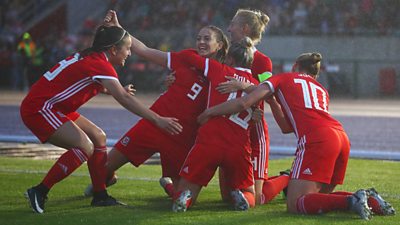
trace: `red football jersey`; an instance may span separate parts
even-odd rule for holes
[[[190,51],[181,51],[182,58],[172,57],[172,64],[178,60],[194,67],[199,70],[204,71],[204,75],[209,82],[208,107],[214,106],[229,100],[243,96],[245,93],[241,91],[235,92],[228,94],[221,94],[216,89],[219,83],[226,81],[225,76],[230,76],[242,81],[254,83],[253,80],[250,69],[238,68],[232,68],[226,65],[224,65],[215,60],[202,57]],[[225,146],[230,143],[235,143],[241,146],[249,144],[248,135],[248,129],[252,111],[253,110],[249,109],[239,113],[216,117],[209,120],[205,126],[209,129],[201,129],[201,135],[208,135],[207,139],[208,143],[214,143],[218,145],[223,145]]]
[[[197,122],[197,117],[203,112],[206,107],[207,102],[208,82],[202,75],[202,73],[194,68],[182,63],[182,59],[181,58],[186,56],[181,52],[172,52],[168,54],[168,69],[175,71],[176,80],[168,89],[165,93],[161,94],[159,97],[150,108],[155,112],[162,116],[174,117],[178,119],[180,124],[183,126],[183,131],[178,135],[170,135],[171,138],[179,142],[191,142],[190,146],[192,145],[195,139],[199,125]],[[194,50],[185,50],[194,54],[198,53]],[[177,59],[172,61],[171,58]]]
[[[262,121],[253,123],[250,132],[250,137],[252,152],[252,158],[254,173],[254,177],[256,180],[263,179],[267,179],[268,175],[269,144],[268,127],[264,117],[263,116]],[[259,82],[263,81],[272,75],[272,63],[271,59],[259,51],[254,47],[254,58],[251,69],[253,78]],[[264,101],[260,101],[259,108],[264,110]]]
[[[65,114],[68,114],[77,110],[78,108],[100,92],[104,88],[99,81],[99,79],[113,79],[118,80],[118,76],[114,68],[108,60],[104,53],[93,53],[85,57],[81,58],[79,53],[77,53],[61,61],[55,66],[43,75],[31,88],[28,94],[25,98],[23,102],[26,113],[30,112],[34,113],[39,111],[43,114],[51,113],[48,109],[53,108]]]
[[[309,75],[295,72],[296,73],[286,73],[275,75],[268,79],[265,83],[270,86],[281,106],[287,118],[291,124],[297,137],[299,138],[311,131],[321,127],[332,127],[338,129],[343,130],[342,125],[330,115],[328,111],[329,101],[329,96],[327,90],[317,81]]]
[[[253,76],[257,81],[261,82],[264,81],[259,79],[259,75],[267,72],[268,73],[272,73],[272,62],[270,58],[262,53],[256,49],[255,48],[253,63],[251,69]]]

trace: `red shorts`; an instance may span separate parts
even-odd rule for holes
[[[237,189],[244,189],[254,184],[253,179],[252,165],[251,165],[249,149],[243,147],[226,146],[222,147],[203,143],[196,143],[189,153],[181,169],[180,175],[191,182],[205,187],[213,177],[216,170],[219,165],[225,172],[225,178],[228,186]]]
[[[337,129],[326,127],[328,128],[320,128],[303,136],[299,140],[295,159],[292,166],[291,179],[300,179],[318,182],[328,184],[342,184],[345,176],[350,149],[350,142],[345,132]]]
[[[160,153],[161,164],[162,168],[162,177],[166,176],[175,178],[179,178],[179,171],[191,146],[173,141],[170,136],[160,129],[146,120],[142,119],[133,127],[115,144],[114,148],[128,158],[133,165],[137,167],[142,164],[153,155],[158,152]]]
[[[72,112],[65,115],[61,112],[54,108],[46,110],[45,112],[41,110],[41,111],[33,113],[29,113],[25,111],[23,106],[21,106],[21,118],[24,123],[39,140],[44,144],[54,132],[65,123],[69,121],[74,121],[79,118],[80,114],[76,112]]]
[[[254,179],[257,180],[268,180],[268,170],[269,148],[269,144],[268,127],[265,120],[263,116],[262,121],[255,123],[251,125],[250,133],[251,147],[252,148],[251,157],[253,165]]]

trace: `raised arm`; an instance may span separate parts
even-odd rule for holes
[[[131,93],[127,92],[117,80],[102,79],[101,82],[102,84],[113,97],[124,107],[133,113],[148,120],[159,127],[165,130],[171,134],[179,134],[182,130],[182,126],[178,123],[176,118],[162,117],[157,114],[143,105],[135,96],[131,95]]]
[[[136,38],[132,36],[131,37],[132,41],[132,45],[131,50],[133,52],[139,56],[147,60],[157,64],[164,67],[167,67],[168,56],[167,52],[160,51],[160,50],[147,47],[146,45]]]
[[[132,36],[131,37],[132,41],[132,45],[131,50],[133,52],[139,56],[144,58],[147,60],[162,66],[165,67],[167,66],[168,54],[165,52],[155,49],[147,47],[146,45],[136,38]],[[116,12],[113,10],[109,10],[106,15],[104,19],[104,25],[115,26],[123,27],[119,23]]]
[[[249,108],[253,105],[271,95],[273,94],[270,88],[267,84],[259,84],[254,91],[247,95],[243,97],[231,100],[207,109],[198,117],[198,121],[201,125],[208,121],[209,118],[216,116],[231,114],[240,112]]]

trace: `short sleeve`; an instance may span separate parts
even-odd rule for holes
[[[102,60],[97,60],[99,61],[94,64],[96,65],[91,65],[92,71],[92,78],[93,80],[102,79],[108,79],[119,80],[118,75],[115,69],[108,61]]]
[[[267,56],[263,54],[257,50],[254,55],[254,59],[251,70],[252,70],[253,74],[253,76],[259,80],[259,82],[262,82],[272,76],[272,63],[271,59]]]
[[[277,75],[273,76],[261,83],[266,84],[267,84],[270,88],[273,93],[275,93],[275,92],[279,87],[280,82],[282,77],[282,75]]]
[[[168,69],[172,70],[176,70],[180,68],[180,67],[187,66],[184,60],[185,58],[190,57],[193,55],[197,55],[197,52],[193,49],[186,49],[179,52],[168,52],[168,58],[167,65]]]

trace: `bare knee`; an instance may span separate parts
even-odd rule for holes
[[[97,129],[95,133],[94,131],[93,137],[92,135],[91,140],[93,142],[94,146],[99,147],[106,146],[106,133],[101,129]]]
[[[92,141],[91,140],[87,138],[84,142],[83,140],[82,143],[81,143],[76,147],[78,148],[85,153],[88,157],[89,159],[93,153],[94,149],[94,145]]]

